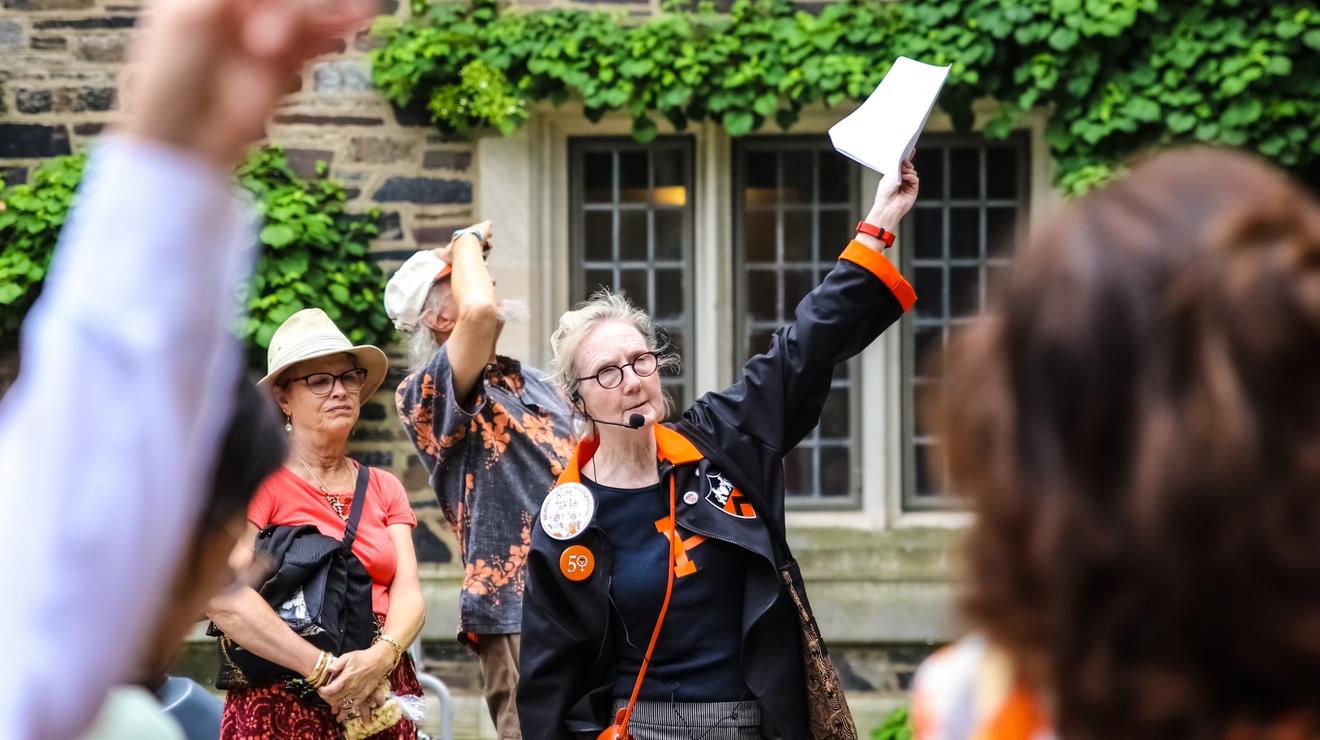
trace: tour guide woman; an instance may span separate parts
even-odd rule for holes
[[[870,213],[825,280],[797,306],[795,322],[777,331],[767,352],[749,360],[737,384],[697,400],[674,426],[659,424],[668,414],[657,369],[678,358],[660,356],[652,319],[619,296],[605,292],[562,316],[552,339],[555,377],[587,424],[577,452],[542,505],[528,560],[518,706],[524,737],[531,739],[597,738],[628,703],[648,649],[654,647],[627,730],[638,740],[654,738],[807,738],[807,706],[797,613],[779,579],[772,552],[771,528],[782,528],[784,493],[782,459],[818,422],[835,367],[861,351],[916,301],[912,288],[881,253],[916,196],[919,180],[908,162],[899,177],[882,180]],[[657,642],[650,644],[658,616],[662,620]],[[672,540],[674,573],[668,576]]]

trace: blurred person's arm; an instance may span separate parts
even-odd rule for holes
[[[0,406],[0,487],[9,515],[0,520],[0,559],[16,570],[0,620],[0,738],[73,738],[90,722],[110,686],[126,679],[137,662],[191,529],[231,407],[230,393],[240,366],[240,350],[230,335],[251,229],[230,191],[228,174],[304,63],[369,14],[360,0],[340,4],[341,14],[287,0],[158,0],[149,8],[143,40],[136,45],[125,123],[94,152],[44,287],[22,328],[20,375]]]
[[[230,393],[240,368],[240,350],[229,334],[235,315],[234,296],[250,229],[219,170],[157,145],[122,138],[104,141],[93,155],[42,295],[23,325],[20,375],[0,406],[0,480],[11,514],[0,523],[0,559],[23,570],[23,577],[11,579],[10,607],[0,613],[0,738],[69,738],[91,719],[110,686],[125,679],[143,647],[192,526],[231,405]]]

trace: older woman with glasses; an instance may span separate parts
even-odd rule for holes
[[[736,385],[701,397],[672,425],[659,371],[679,358],[661,351],[653,319],[619,295],[604,292],[562,317],[552,339],[554,374],[584,423],[578,449],[541,508],[528,559],[518,706],[524,737],[551,740],[575,738],[700,738],[709,739],[838,737],[809,730],[809,698],[800,646],[799,614],[777,570],[793,567],[785,547],[779,545],[784,525],[784,457],[818,423],[836,366],[860,352],[914,303],[912,288],[882,254],[917,194],[916,171],[907,163],[901,175],[882,181],[872,210],[823,282],[798,305],[795,322],[777,331],[765,353],[750,359]]]
[[[308,679],[297,693],[283,681],[269,685],[231,687],[226,699],[221,738],[318,738],[339,736],[345,720],[366,717],[392,693],[418,695],[422,693],[406,648],[417,637],[425,618],[412,535],[416,520],[401,482],[386,471],[371,469],[351,551],[371,577],[371,610],[380,630],[370,647],[330,657],[294,631],[253,588],[245,588],[215,600],[208,613],[229,640],[256,655]],[[308,308],[293,315],[277,330],[270,345],[267,376],[259,383],[271,391],[285,418],[290,450],[284,466],[265,481],[248,509],[247,543],[250,547],[261,530],[278,525],[313,525],[325,537],[343,538],[360,466],[346,455],[347,442],[362,405],[383,382],[388,364],[384,352],[373,346],[353,346],[322,311]],[[415,738],[416,727],[405,719],[375,738]]]

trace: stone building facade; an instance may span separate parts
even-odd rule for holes
[[[666,383],[680,401],[730,382],[742,362],[833,259],[874,188],[876,179],[831,154],[824,133],[846,110],[809,110],[788,133],[766,132],[732,141],[717,125],[696,123],[684,133],[665,129],[651,147],[630,141],[626,117],[589,123],[577,107],[535,107],[530,122],[512,137],[446,138],[429,125],[424,109],[393,108],[373,89],[364,56],[375,41],[364,33],[309,68],[300,90],[281,105],[268,132],[305,176],[325,161],[331,176],[347,183],[353,208],[380,207],[386,220],[371,254],[388,272],[415,249],[443,244],[455,228],[489,217],[496,224],[491,266],[503,294],[528,298],[531,323],[506,329],[501,350],[542,366],[556,316],[598,283],[614,284],[650,308],[684,351],[685,371]],[[936,113],[922,142],[923,199],[901,235],[900,264],[921,297],[916,312],[838,375],[822,427],[789,459],[791,536],[864,732],[902,699],[915,665],[933,646],[954,636],[950,560],[963,514],[936,490],[920,454],[938,442],[923,434],[912,412],[914,394],[932,378],[922,376],[914,355],[978,309],[987,283],[1005,263],[996,246],[1056,201],[1040,117],[1005,143],[951,133],[948,121]],[[0,16],[0,178],[19,183],[43,159],[86,148],[116,118],[116,78],[143,5],[133,0],[4,0]],[[452,640],[462,568],[454,564],[455,543],[394,413],[390,391],[404,375],[397,352],[391,378],[366,407],[352,447],[355,457],[398,474],[408,488],[421,523],[416,538],[429,605],[427,664],[451,683],[460,699],[459,734],[489,733],[475,693],[476,667]],[[0,357],[0,390],[12,379],[16,358]],[[659,11],[659,0],[619,4],[640,15]],[[382,12],[402,15],[407,9],[389,5]]]

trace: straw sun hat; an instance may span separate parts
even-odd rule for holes
[[[360,403],[365,403],[384,381],[388,367],[388,360],[383,351],[372,345],[353,345],[322,310],[313,308],[299,311],[288,318],[274,333],[268,351],[268,374],[257,383],[260,387],[270,388],[281,374],[290,367],[303,361],[347,352],[355,357],[358,365],[367,370],[367,376],[359,395]]]

